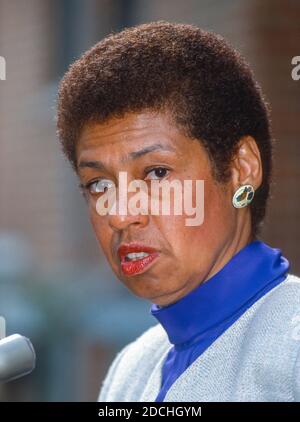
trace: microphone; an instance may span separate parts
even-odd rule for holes
[[[32,372],[35,367],[36,357],[34,349],[32,344],[29,339],[25,337],[18,334],[14,334],[4,338],[0,340],[0,382],[7,382],[19,378]]]

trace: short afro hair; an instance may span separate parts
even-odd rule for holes
[[[227,182],[230,176],[230,164],[241,138],[248,135],[255,139],[261,155],[263,166],[263,178],[261,186],[257,189],[251,205],[252,237],[256,238],[264,217],[270,188],[272,160],[272,141],[270,131],[270,122],[267,105],[247,63],[221,36],[205,31],[193,25],[171,23],[163,21],[159,21],[127,28],[118,33],[112,33],[89,50],[78,60],[72,64],[60,83],[58,101],[57,127],[63,150],[76,172],[76,144],[81,130],[85,124],[92,121],[103,122],[112,117],[121,117],[128,112],[139,112],[148,110],[169,112],[175,124],[189,137],[198,139],[204,146],[210,158],[215,178],[218,182]]]

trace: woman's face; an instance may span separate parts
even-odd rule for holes
[[[123,118],[113,118],[103,123],[90,123],[84,127],[77,145],[77,155],[78,173],[87,198],[90,217],[96,236],[110,265],[117,276],[134,294],[159,305],[164,306],[175,302],[220,270],[232,256],[248,242],[250,234],[250,214],[248,209],[238,210],[231,205],[232,196],[236,187],[231,180],[225,185],[217,184],[213,178],[211,164],[204,148],[199,141],[188,138],[162,113],[142,112],[126,114]],[[101,179],[112,181],[118,187],[118,172],[126,172],[128,183],[133,180],[143,180],[150,186],[151,180],[178,180],[183,184],[185,179],[194,181],[204,180],[204,219],[202,225],[186,226],[187,215],[160,215],[143,214],[135,215],[99,215],[96,209],[96,202],[103,193],[97,192]],[[144,258],[139,255],[128,255],[128,253],[140,253],[144,250]]]

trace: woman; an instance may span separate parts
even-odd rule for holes
[[[79,177],[96,236],[113,270],[121,281],[136,295],[152,302],[151,311],[158,323],[121,351],[112,364],[100,392],[99,401],[298,401],[300,397],[300,338],[299,333],[300,279],[289,273],[289,264],[278,249],[272,248],[257,238],[265,213],[270,188],[272,148],[268,112],[260,91],[247,64],[222,38],[193,26],[160,21],[141,25],[110,36],[96,45],[71,66],[60,84],[58,108],[58,129],[63,149]],[[126,174],[128,182],[140,180],[150,189],[146,195],[151,196],[153,181],[175,181],[181,186],[187,181],[204,181],[203,221],[197,225],[186,225],[187,213],[163,215],[148,211],[126,212],[102,213],[99,204],[103,195],[120,190],[120,173]],[[171,205],[178,204],[174,194],[169,197]],[[120,199],[113,198],[109,211]],[[156,198],[160,202],[166,199],[162,194]]]

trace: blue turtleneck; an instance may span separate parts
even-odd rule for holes
[[[254,240],[242,249],[216,274],[175,303],[165,307],[160,307],[154,304],[150,307],[152,314],[164,328],[173,347],[169,352],[164,364],[162,372],[162,382],[160,391],[156,399],[157,403],[163,401],[166,394],[171,386],[184,371],[255,302],[286,278],[289,268],[289,261],[283,257],[280,249],[271,248],[262,241]]]

